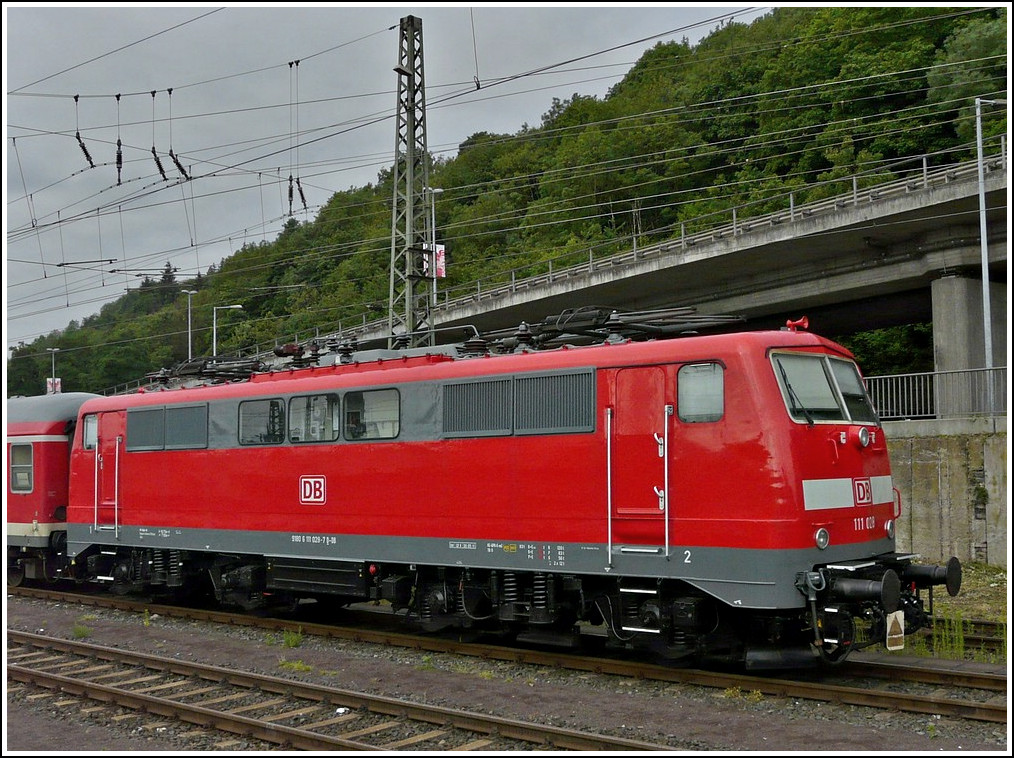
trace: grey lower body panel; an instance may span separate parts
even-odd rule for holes
[[[276,532],[121,526],[114,530],[79,524],[68,524],[68,556],[73,558],[92,545],[122,548],[164,549],[249,555],[298,560],[356,562],[426,566],[441,566],[506,571],[558,573],[632,579],[676,579],[685,581],[732,606],[759,609],[804,607],[805,599],[794,584],[797,573],[811,569],[815,564],[858,558],[858,546],[840,546],[836,549],[776,550],[671,545],[667,555],[663,546],[613,544],[611,551],[606,544],[475,539]],[[880,543],[867,543],[862,551],[864,557],[890,551],[894,546],[887,539]]]

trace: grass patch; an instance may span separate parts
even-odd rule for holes
[[[284,658],[279,661],[279,666],[284,669],[299,672],[309,672],[313,670],[311,666],[300,660],[291,661],[285,660]]]
[[[296,648],[301,646],[303,641],[303,635],[300,627],[297,631],[284,630],[280,639],[274,634],[270,633],[266,635],[265,640],[266,644],[272,646],[280,644],[287,648]]]

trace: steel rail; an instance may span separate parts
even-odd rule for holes
[[[138,666],[162,672],[227,684],[259,692],[284,695],[288,698],[335,704],[373,714],[428,723],[568,750],[658,751],[668,749],[664,745],[556,727],[331,687],[304,683],[294,680],[125,650],[31,633],[8,630],[8,642]],[[29,667],[8,663],[8,677],[167,716],[177,716],[187,721],[306,750],[340,747],[351,749],[379,749],[363,743],[253,719],[118,688],[72,677],[33,670]]]

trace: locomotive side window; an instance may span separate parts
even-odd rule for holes
[[[31,493],[33,489],[33,448],[31,444],[12,444],[10,448],[10,492]]]
[[[284,402],[279,399],[271,399],[241,402],[239,406],[239,443],[245,445],[268,444],[275,444],[283,442],[285,438],[284,409]]]
[[[714,422],[720,420],[724,414],[724,367],[716,363],[684,365],[680,368],[677,377],[677,408],[680,420],[689,423]]]
[[[400,431],[400,399],[398,391],[394,389],[348,392],[345,396],[345,435],[347,439],[391,439],[397,437]]]
[[[84,416],[82,434],[83,448],[86,450],[94,450],[97,446],[97,430],[98,432],[97,416],[93,414]]]
[[[338,439],[340,431],[340,403],[338,395],[331,393],[327,394],[292,398],[289,404],[289,441],[294,442],[330,442]]]

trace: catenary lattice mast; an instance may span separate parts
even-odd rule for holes
[[[399,64],[394,69],[397,74],[397,122],[393,184],[393,194],[389,307],[389,346],[415,347],[435,344],[429,294],[430,283],[425,274],[424,261],[427,251],[427,221],[425,193],[429,183],[429,158],[427,148],[425,118],[425,86],[423,65],[422,22],[419,17],[405,16],[400,22]]]

